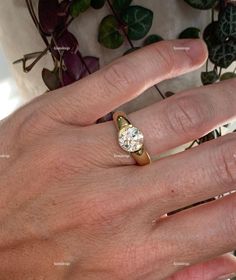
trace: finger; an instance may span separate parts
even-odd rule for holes
[[[170,270],[177,271],[176,263],[187,263],[191,265],[204,261],[234,250],[236,246],[236,237],[235,233],[236,227],[236,194],[232,194],[222,199],[200,206],[187,210],[181,212],[172,216],[162,219],[156,226],[150,235],[150,239],[152,243],[154,250],[159,250],[161,246],[166,249],[165,253],[168,257],[170,261]]]
[[[145,146],[151,155],[155,155],[189,142],[202,136],[222,124],[232,121],[236,116],[236,106],[235,81],[231,80],[212,85],[198,88],[186,91],[133,113],[128,116],[132,124],[138,127],[144,133],[145,141]],[[103,150],[109,164],[117,165],[134,164],[133,159],[126,154],[119,146],[117,142],[117,133],[113,122],[108,122],[98,126],[94,126],[90,129],[94,136],[91,144],[99,150]]]
[[[45,100],[46,112],[52,117],[64,122],[73,124],[86,125],[93,123],[99,118],[136,97],[150,87],[163,80],[191,71],[200,67],[205,61],[207,57],[207,49],[202,40],[177,40],[175,41],[165,41],[154,44],[132,53],[119,59],[90,76],[65,88],[59,89],[56,93],[50,92]]]
[[[228,254],[221,256],[209,261],[189,267],[176,273],[175,275],[167,279],[170,280],[188,280],[192,279],[197,280],[225,280],[231,278],[235,276],[236,270],[236,259],[233,255],[229,254]]]
[[[136,196],[142,198],[143,203],[150,209],[149,218],[152,214],[153,219],[162,215],[208,199],[219,195],[228,192],[235,190],[236,182],[236,135],[233,133],[218,139],[181,153],[160,160],[145,168],[136,168],[135,172],[130,172],[130,178],[127,182],[126,186],[131,192],[135,190]],[[143,198],[145,193],[145,201]],[[144,219],[146,221],[147,215]]]

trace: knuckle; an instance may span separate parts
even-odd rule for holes
[[[83,196],[83,201],[80,206],[80,216],[78,222],[81,226],[91,228],[98,232],[105,230],[109,235],[111,231],[114,232],[114,228],[119,233],[121,229],[122,220],[119,220],[117,215],[110,209],[108,205],[112,205],[111,204],[110,198],[105,195],[99,194],[95,196],[95,194],[92,194]],[[93,210],[96,209],[96,211]]]
[[[25,141],[25,138],[33,135],[37,135],[36,128],[40,121],[40,117],[38,112],[36,111],[34,111],[23,119],[19,127],[19,138]]]
[[[167,42],[161,42],[158,44],[153,44],[154,54],[154,56],[158,63],[160,69],[165,73],[169,75],[170,75],[173,73],[175,66],[174,61],[174,54],[173,50],[171,50]]]
[[[233,135],[228,135],[224,137],[224,141],[223,141],[219,144],[217,154],[212,160],[214,161],[215,171],[215,178],[217,182],[220,186],[225,186],[225,188],[229,188],[235,185],[236,181],[236,140],[235,135],[231,134]]]
[[[211,111],[208,106],[207,102],[202,102],[198,97],[194,96],[181,96],[181,97],[174,99],[171,103],[166,106],[166,111],[167,121],[169,125],[174,132],[178,134],[183,133],[192,136],[195,132],[197,128],[201,132],[205,132],[207,122],[211,117]]]
[[[126,62],[116,62],[108,66],[104,73],[104,76],[105,82],[109,89],[111,88],[113,90],[120,92],[129,90],[132,86],[136,84],[137,80],[135,73],[135,71],[133,71],[131,66]]]
[[[55,179],[59,180],[64,179],[71,176],[75,174],[79,174],[81,168],[80,164],[76,158],[77,153],[75,153],[69,148],[65,148],[65,143],[61,142],[62,143],[57,143],[50,145],[50,148],[46,148],[47,158],[47,163],[49,170],[50,168]]]
[[[22,143],[25,143],[25,141],[30,140],[36,137],[40,137],[50,132],[50,131],[53,126],[52,122],[48,119],[46,115],[39,109],[36,109],[22,119],[19,126],[18,131],[19,135],[19,139],[23,141]]]

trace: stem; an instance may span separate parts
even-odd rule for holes
[[[165,98],[165,97],[157,85],[154,85],[154,86],[159,93],[164,100]]]
[[[107,0],[109,7],[119,23],[120,27],[121,27],[122,31],[124,34],[131,47],[134,48],[134,46],[126,31],[124,27],[124,23],[121,21],[119,16],[114,9],[112,5],[110,0]]]
[[[32,53],[24,55],[24,57],[13,62],[13,64],[17,64],[22,62],[24,60],[28,60],[33,59],[39,56],[42,52],[35,52],[33,53]]]
[[[130,45],[131,48],[134,48],[134,45],[132,41],[129,37],[124,27],[124,23],[121,21],[119,16],[114,9],[112,5],[110,0],[107,0],[108,5],[119,24],[120,24],[122,31],[124,34],[127,40]],[[162,98],[163,99],[165,99],[165,97],[157,85],[154,86],[155,88]]]
[[[46,55],[47,51],[48,52],[50,46],[48,46],[44,51],[40,53],[40,54],[30,65],[26,67],[26,61],[27,60],[23,59],[23,69],[25,73],[27,73],[32,70],[32,69],[43,56]]]
[[[215,20],[215,10],[216,9],[212,8],[211,13],[211,19],[213,23]]]
[[[32,2],[32,0],[25,0],[26,2],[27,7],[33,21],[37,29],[41,36],[47,47],[49,46],[49,43],[46,37],[43,33],[43,31],[42,31],[38,20],[35,14]]]
[[[209,66],[209,59],[207,59],[206,64],[206,72],[208,72]]]
[[[194,140],[190,145],[191,146],[188,146],[185,150],[191,149],[196,142],[198,145],[198,140]]]
[[[58,71],[59,75],[59,79],[61,83],[62,86],[66,86],[64,84],[62,73],[62,55],[60,54],[59,69],[59,73]]]
[[[79,51],[78,54],[81,60],[89,74],[91,74],[91,72],[86,63],[84,60],[84,59],[80,53]]]

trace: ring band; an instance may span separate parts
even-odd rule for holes
[[[116,127],[118,131],[118,142],[120,147],[125,151],[130,153],[135,160],[137,164],[141,166],[146,165],[151,163],[151,159],[149,155],[144,146],[144,137],[142,132],[137,128],[132,125],[124,112],[118,111],[113,114],[113,119]]]

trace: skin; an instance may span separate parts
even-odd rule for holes
[[[166,213],[235,189],[236,179],[236,136],[231,134],[184,152],[154,162],[149,166],[140,167],[118,146],[116,129],[112,122],[95,125],[96,120],[121,105],[131,100],[156,83],[198,69],[207,59],[207,48],[201,40],[161,41],[121,58],[92,75],[72,85],[36,98],[0,123],[0,140],[1,154],[10,155],[0,161],[0,280],[7,280],[78,280],[157,280],[161,279],[178,280],[213,280],[236,271],[236,259],[227,253],[236,248],[236,195],[232,194],[222,199],[166,217]],[[129,115],[130,121],[144,132],[146,149],[153,156],[203,135],[219,125],[233,120],[236,115],[236,97],[235,92],[236,80],[230,80],[215,85],[191,89]],[[189,47],[189,51],[173,49],[182,46]]]

